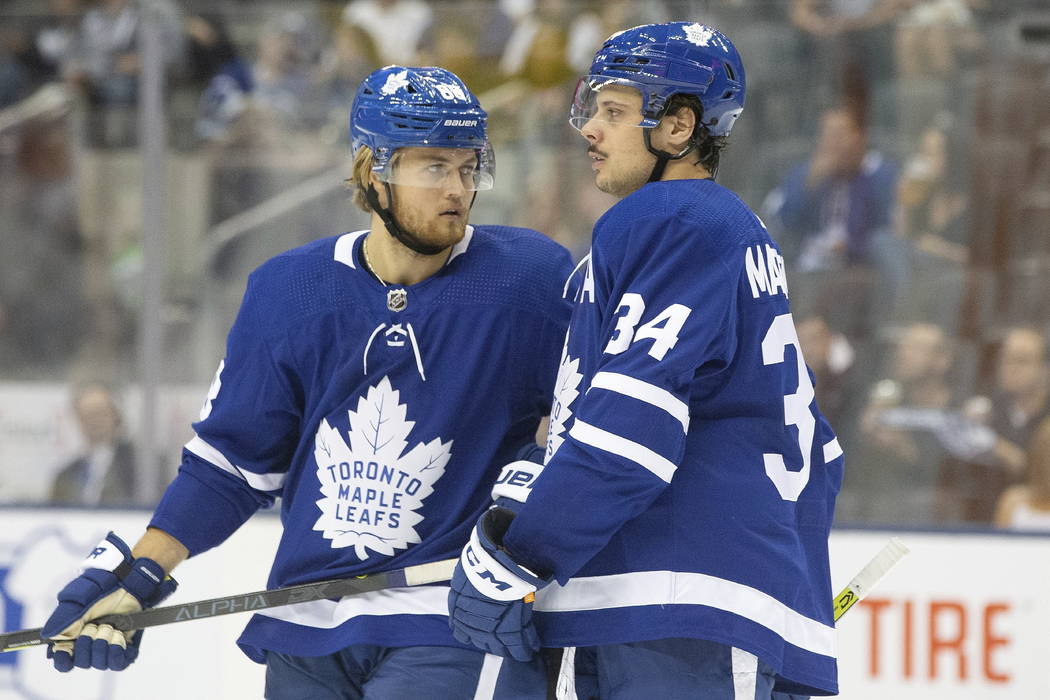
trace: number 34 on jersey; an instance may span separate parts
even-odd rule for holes
[[[782,499],[795,502],[809,481],[811,466],[811,451],[815,435],[816,421],[815,391],[805,363],[795,327],[790,313],[785,313],[774,317],[762,340],[761,355],[764,366],[785,363],[785,349],[792,346],[795,350],[798,390],[783,396],[785,425],[795,427],[802,460],[801,468],[789,469],[782,453],[763,453],[764,469]],[[616,310],[616,325],[604,350],[605,354],[616,355],[624,352],[633,344],[648,340],[652,341],[647,353],[657,361],[661,361],[675,346],[692,309],[677,302],[668,306],[642,325],[638,325],[647,311],[643,296],[629,291],[623,295]]]

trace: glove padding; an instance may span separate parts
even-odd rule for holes
[[[518,455],[519,459],[504,466],[491,491],[491,498],[497,506],[509,509],[516,513],[526,501],[537,479],[543,470],[543,449],[537,445],[531,445],[521,450]]]
[[[58,592],[59,603],[41,630],[41,638],[49,640],[48,655],[57,671],[68,672],[74,667],[121,671],[134,661],[138,653],[143,630],[123,632],[105,624],[98,625],[90,621],[105,615],[129,613],[157,605],[177,588],[176,580],[166,576],[159,563],[147,558],[132,559],[130,547],[111,531],[92,551],[82,564],[82,573]]]
[[[539,649],[539,640],[532,622],[533,593],[550,582],[516,563],[501,546],[503,536],[515,516],[512,510],[494,506],[482,515],[461,555],[452,577],[449,599],[449,624],[456,639],[495,655],[511,657],[519,661],[529,661]]]

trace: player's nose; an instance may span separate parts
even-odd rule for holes
[[[445,197],[452,199],[461,199],[467,190],[467,186],[462,177],[454,173],[448,177],[443,181]]]
[[[580,133],[589,141],[593,143],[598,141],[600,136],[599,121],[593,116],[589,119],[588,119],[580,129]]]

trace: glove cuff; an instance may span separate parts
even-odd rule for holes
[[[510,554],[500,546],[501,537],[515,514],[510,510],[496,507],[488,510],[481,518],[471,534],[470,540],[461,555],[460,563],[471,584],[483,595],[494,600],[509,601],[519,600],[545,586],[550,582],[514,561]]]
[[[154,560],[145,557],[141,557],[131,562],[126,573],[121,576],[120,585],[134,596],[144,608],[153,607],[177,589],[177,582],[172,578],[167,576],[162,567]]]
[[[504,466],[491,491],[491,497],[499,505],[512,508],[519,506],[525,503],[537,478],[543,470],[544,466],[531,461],[519,460]]]
[[[91,569],[99,569],[107,572],[111,572],[120,577],[131,562],[131,548],[117,535],[111,530],[91,551],[80,564],[80,571],[85,572]]]

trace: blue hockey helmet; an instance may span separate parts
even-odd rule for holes
[[[713,136],[727,136],[743,109],[745,94],[745,73],[740,55],[727,37],[714,28],[697,23],[671,22],[638,26],[611,35],[595,55],[588,73],[578,84],[570,116],[571,125],[579,129],[596,114],[595,95],[604,85],[615,84],[633,88],[642,94],[642,115],[638,126],[653,127],[657,125],[669,98],[676,94],[695,95],[703,106],[703,122]]]
[[[392,65],[374,71],[363,80],[354,98],[350,115],[350,137],[354,156],[363,145],[369,147],[373,154],[373,170],[383,182],[397,182],[392,156],[398,148],[421,147],[473,149],[477,156],[477,163],[470,180],[465,183],[469,189],[480,190],[491,189],[494,179],[494,159],[486,132],[487,114],[481,107],[478,99],[454,73],[438,67],[408,67]]]

